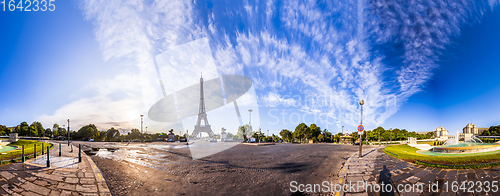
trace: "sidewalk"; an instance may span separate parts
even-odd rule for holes
[[[483,185],[485,181],[491,182],[500,180],[500,167],[487,168],[483,169],[443,169],[423,166],[405,162],[386,155],[382,150],[384,146],[371,149],[364,149],[362,159],[358,159],[358,152],[354,155],[346,162],[339,175],[339,183],[347,185],[350,183],[357,187],[356,183],[360,181],[373,185],[391,184],[394,189],[383,193],[369,189],[367,192],[364,188],[356,189],[349,189],[345,193],[341,191],[338,195],[407,195],[415,196],[438,195],[499,195],[499,191],[495,193],[491,192],[487,193],[483,192],[468,193],[465,189],[452,190],[452,183],[456,181],[459,188],[462,182],[472,182],[477,183],[479,180]],[[405,187],[405,184],[409,191],[398,191],[397,186]],[[417,188],[409,189],[415,185],[421,185],[423,189]],[[429,185],[438,183],[438,187],[433,187]],[[436,191],[430,191],[429,188],[436,188]],[[448,189],[443,185],[448,182]]]
[[[101,173],[92,160],[82,152],[82,162],[78,163],[78,147],[73,146],[73,152],[71,152],[71,147],[64,143],[61,144],[62,157],[59,157],[59,143],[55,142],[49,142],[54,144],[54,148],[50,152],[50,158],[51,167],[47,169],[47,154],[43,155],[38,155],[38,159],[30,159],[23,163],[16,163],[0,166],[0,195],[93,195],[111,195],[103,177]]]

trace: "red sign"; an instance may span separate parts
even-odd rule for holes
[[[364,126],[363,125],[359,125],[357,128],[359,132],[363,132],[364,128]]]

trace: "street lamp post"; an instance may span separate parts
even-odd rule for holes
[[[141,134],[143,134],[143,115],[140,115],[141,119]]]
[[[360,141],[359,154],[359,158],[362,158],[362,133],[360,136]],[[364,100],[360,100],[359,103],[361,107],[361,114],[360,125],[362,125],[362,114],[363,110],[362,107],[364,104]]]
[[[141,119],[141,137],[142,135],[141,140],[143,140],[143,115],[140,115]]]
[[[68,147],[70,144],[70,126],[69,122],[70,124],[70,119],[67,119],[68,125],[67,133],[68,137]]]
[[[251,112],[254,110],[250,109],[248,110],[249,114],[249,124],[251,127]]]

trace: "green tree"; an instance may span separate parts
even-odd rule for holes
[[[33,122],[30,126],[30,128],[33,127],[33,136],[37,136],[38,137],[43,136],[43,134],[45,131],[45,129],[44,129],[42,124],[40,122],[37,121]]]
[[[106,135],[107,131],[99,131],[99,134],[96,138],[95,136],[95,141],[105,141],[106,139]]]
[[[331,133],[326,129],[324,129],[322,133],[324,135],[325,141],[329,142],[333,142],[333,138]]]
[[[281,130],[283,131],[280,131],[279,135],[280,133],[280,135],[283,139],[284,140],[288,142],[291,142],[292,140],[292,134],[289,130],[285,129]]]
[[[74,138],[85,139],[83,140],[93,139],[95,140],[100,138],[100,133],[99,131],[94,124],[90,124],[83,127],[78,130],[78,134],[74,136]]]
[[[292,133],[292,137],[295,139],[297,139],[302,143],[305,138],[306,140],[306,136],[309,134],[310,134],[309,128],[305,123],[301,123],[296,127],[294,132]]]
[[[325,137],[324,136],[323,134],[319,134],[317,138],[319,140],[317,141],[323,142]]]
[[[351,137],[351,139],[353,143],[357,141],[355,140],[358,140],[360,137],[359,133],[356,131],[352,133],[351,134],[352,139]]]
[[[33,137],[42,136],[44,129],[41,123],[36,121],[30,125],[28,126],[29,125],[25,122],[21,123],[20,127],[21,131],[20,135],[32,136]]]
[[[59,132],[58,134],[59,129],[59,125],[56,123],[55,123],[52,128],[53,136],[55,137],[59,136]]]
[[[106,135],[106,141],[114,141],[119,140],[120,132],[116,129],[113,127],[111,127],[111,128],[107,130]]]
[[[311,124],[309,127],[309,137],[306,138],[309,139],[317,139],[317,137],[321,134],[321,130],[320,127],[319,127],[315,124]]]
[[[275,142],[277,142],[282,139],[277,135],[273,134],[272,135],[272,140]]]
[[[17,128],[18,128],[18,134],[21,136],[25,136],[29,135],[29,124],[28,126],[27,122],[23,122],[19,124]]]
[[[246,142],[248,141],[248,136],[253,134],[251,134],[252,130],[252,127],[251,126],[247,124],[247,125],[242,126],[238,127],[238,131],[236,135],[237,139],[243,139],[245,143]]]
[[[333,138],[335,142],[340,142],[340,136],[338,134],[333,136],[335,138]],[[340,134],[342,134],[341,132]]]
[[[52,137],[53,135],[52,130],[50,128],[46,128],[48,129],[45,129],[45,137]]]
[[[488,130],[490,134],[490,135],[495,136],[496,136],[500,135],[500,125],[498,126],[491,126]]]
[[[380,141],[385,141],[384,134],[387,131],[384,128],[379,126],[380,127],[375,128],[372,132],[373,132],[374,136],[376,136],[376,137],[377,142],[380,138]]]
[[[490,134],[489,130],[484,130],[481,135],[485,136],[489,136]]]
[[[0,125],[0,135],[6,135],[10,133],[12,131],[4,125]]]
[[[434,136],[434,132],[429,132],[425,134],[426,138],[432,138]]]
[[[235,135],[229,132],[227,133],[227,137],[228,139],[232,139],[236,136]],[[186,135],[185,134],[185,136],[186,136]]]
[[[60,126],[57,130],[57,136],[60,136],[67,137],[67,130],[63,127],[61,128]]]
[[[143,139],[142,136],[141,132],[136,128],[135,128],[131,130],[129,137],[131,140],[138,139]]]

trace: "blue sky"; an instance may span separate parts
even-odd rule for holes
[[[283,128],[294,130],[298,122],[314,123],[333,132],[339,132],[342,126],[351,132],[359,122],[359,99],[365,99],[363,123],[368,130],[380,126],[387,128],[405,128],[412,131],[430,131],[441,125],[453,133],[471,122],[482,128],[500,124],[499,108],[500,82],[496,77],[500,72],[500,7],[498,1],[462,1],[451,8],[449,3],[430,1],[421,4],[393,1],[228,1],[103,1],[90,0],[86,1],[57,1],[55,12],[34,12],[8,11],[0,12],[1,39],[0,52],[0,87],[6,94],[0,98],[0,124],[14,126],[23,121],[41,121],[46,127],[55,123],[64,124],[69,117],[76,128],[93,122],[102,130],[112,126],[126,130],[140,126],[139,114],[146,114],[160,89],[143,82],[153,58],[159,58],[167,54],[186,51],[183,46],[197,47],[198,40],[205,40],[210,50],[192,53],[184,52],[186,56],[200,56],[212,53],[206,64],[194,64],[181,57],[175,59],[185,64],[164,64],[164,79],[168,93],[197,83],[198,71],[203,71],[207,80],[225,74],[245,75],[253,80],[253,88],[238,101],[243,122],[249,122],[247,109],[253,109],[252,125],[277,134]],[[231,130],[239,124],[234,118],[228,122],[226,115],[235,115],[233,107],[229,105],[210,113],[208,118],[216,132],[222,127]],[[166,131],[171,128],[191,131],[196,116],[176,123],[156,122],[146,117],[145,122],[152,132]]]

